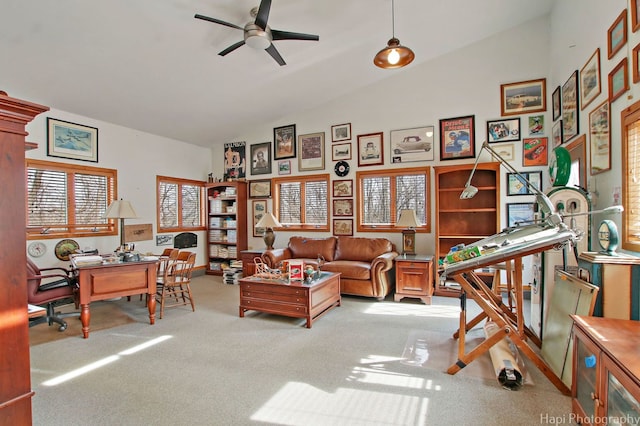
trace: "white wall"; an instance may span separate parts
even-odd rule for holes
[[[156,211],[156,175],[206,181],[211,169],[211,150],[179,141],[169,139],[54,109],[37,117],[26,127],[29,134],[27,141],[37,143],[39,148],[25,152],[27,158],[115,169],[118,171],[118,197],[131,201],[139,219],[126,219],[125,225],[142,224],[152,224],[153,232],[153,240],[136,242],[136,249],[142,252],[160,253],[165,246],[157,247],[154,240],[157,234]],[[53,118],[98,128],[98,163],[70,160],[47,156],[47,117]],[[120,244],[120,235],[110,237],[89,237],[75,238],[81,248],[89,247],[96,248],[102,253],[112,252]],[[54,255],[54,247],[60,239],[41,239],[47,246],[47,253],[36,261],[40,267],[69,263],[59,261]],[[207,261],[206,236],[204,231],[196,232],[198,239],[196,266],[206,265]]]
[[[344,178],[339,178],[332,172],[335,162],[331,161],[331,125],[345,123],[352,123],[352,153],[357,152],[357,134],[384,132],[385,165],[372,167],[366,169],[448,165],[459,163],[473,163],[474,159],[439,162],[439,147],[435,152],[436,161],[390,164],[389,134],[391,130],[432,125],[436,127],[435,145],[439,146],[439,119],[475,114],[476,134],[476,153],[486,136],[486,120],[500,119],[500,84],[547,77],[549,66],[547,51],[550,43],[548,19],[537,19],[512,30],[478,42],[457,51],[424,64],[412,64],[400,70],[388,70],[389,77],[378,84],[357,91],[317,109],[285,117],[266,126],[250,128],[236,140],[247,141],[247,153],[251,144],[272,140],[273,127],[296,123],[297,135],[325,131],[325,172],[331,173],[332,179],[354,179],[357,161],[354,153],[350,162],[351,172]],[[418,235],[415,242],[419,253],[434,253],[435,202],[432,178],[431,217],[432,233]],[[386,235],[375,233],[357,234],[369,237],[385,236],[401,247],[400,232]],[[292,233],[278,231],[275,247],[284,247]],[[214,167],[222,166],[222,148],[214,148]],[[548,99],[548,111],[545,115],[546,135],[550,134],[551,122],[550,99]],[[260,238],[251,238],[248,246],[261,249],[265,245]],[[517,152],[515,167],[523,171],[521,152]],[[519,197],[508,202],[533,202],[532,197]],[[260,175],[256,179],[277,177],[277,166],[272,176]],[[297,159],[292,164],[292,174],[297,174]],[[525,119],[530,115],[523,115],[521,126],[526,129]],[[483,152],[482,161],[490,161],[489,155]],[[508,201],[504,194],[501,205]],[[521,143],[516,143],[516,148],[521,150]],[[326,236],[326,233],[317,233],[318,237]],[[527,171],[541,170],[529,167]],[[506,193],[503,183],[502,193]],[[506,173],[503,169],[503,182]],[[506,219],[503,214],[503,225]]]

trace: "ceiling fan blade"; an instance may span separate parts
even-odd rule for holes
[[[267,48],[265,49],[273,58],[280,66],[282,66],[286,65],[286,63],[273,44],[272,44]]]
[[[302,33],[291,32],[276,30],[272,29],[271,32],[273,40],[302,40],[319,41],[319,35],[306,34]]]
[[[218,19],[205,16],[204,15],[196,14],[194,17],[197,19],[199,19],[215,23],[233,28],[241,30],[245,30],[243,28],[234,24],[223,21]]]
[[[236,43],[228,47],[219,53],[220,56],[224,56],[242,46],[246,43],[245,42],[244,40],[241,41]]]
[[[264,29],[266,28],[271,6],[271,0],[262,0],[257,13],[256,18],[254,23],[260,27],[260,28]]]

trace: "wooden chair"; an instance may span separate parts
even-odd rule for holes
[[[178,306],[191,305],[193,311],[195,311],[195,306],[190,286],[193,268],[195,264],[196,253],[185,251],[181,251],[177,259],[168,261],[164,269],[162,277],[158,280],[157,287],[156,299],[160,304],[160,319],[163,318],[165,308]]]

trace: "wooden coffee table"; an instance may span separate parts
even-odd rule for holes
[[[285,280],[267,279],[255,275],[239,280],[240,292],[239,316],[244,317],[245,312],[251,310],[298,318],[306,318],[306,327],[311,328],[313,322],[331,309],[341,304],[340,285],[340,273],[322,272],[321,277],[309,283],[299,281],[289,282]]]

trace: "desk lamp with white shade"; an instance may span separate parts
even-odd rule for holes
[[[396,226],[406,228],[402,230],[403,238],[402,236],[403,254],[406,258],[406,254],[415,254],[415,235],[416,233],[415,228],[420,226],[414,209],[402,209],[400,212],[400,216]]]
[[[264,236],[263,238],[268,250],[273,250],[273,244],[275,241],[275,234],[273,231],[273,227],[281,227],[282,225],[272,213],[268,212],[263,215],[255,226],[257,228],[265,228]]]
[[[124,220],[131,218],[136,218],[138,217],[130,202],[121,199],[119,200],[114,200],[109,206],[104,214],[104,218],[113,219],[120,219],[120,250],[124,252],[125,243],[125,239]]]

